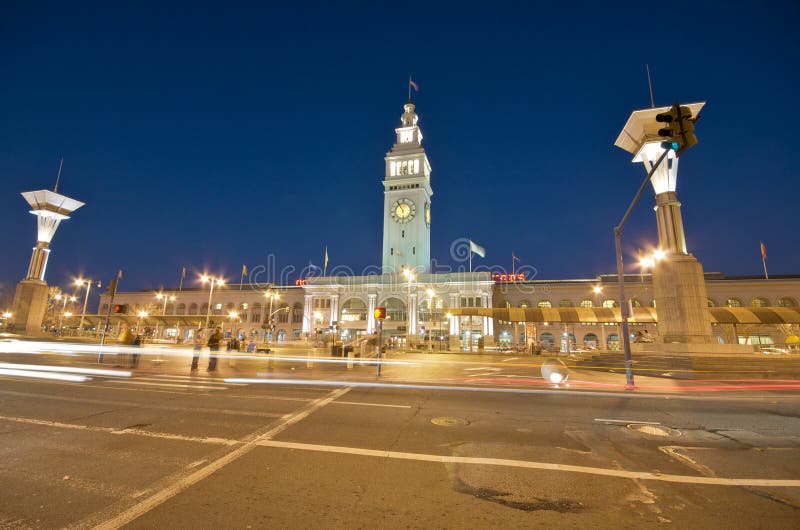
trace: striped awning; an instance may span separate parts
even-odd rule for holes
[[[514,322],[545,322],[552,323],[556,322],[569,323],[617,323],[621,322],[620,308],[586,308],[582,307],[554,308],[537,308],[459,308],[447,310],[451,315],[463,315],[484,316],[503,321]],[[629,318],[629,322],[648,323],[657,323],[656,309],[649,308],[633,308],[633,315]]]
[[[714,307],[709,309],[711,316],[711,321],[715,323],[746,324],[795,324],[800,323],[800,308],[790,307]]]
[[[463,315],[484,316],[503,321],[514,322],[612,323],[621,323],[620,308],[586,308],[580,307],[558,308],[540,308],[459,308],[447,310],[451,315]],[[736,308],[720,307],[709,308],[711,323],[752,324],[791,324],[800,323],[800,309],[787,307],[740,307]],[[642,323],[657,323],[656,308],[646,308],[633,308],[633,315],[629,318],[629,322]]]

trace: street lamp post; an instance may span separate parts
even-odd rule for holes
[[[63,298],[62,311],[60,312],[58,325],[59,333],[62,328],[63,318],[66,311],[66,305],[68,301],[73,303],[78,299],[74,296],[68,296],[59,294],[54,297],[57,300],[62,300]]]
[[[593,287],[593,292],[595,295],[595,304],[601,308],[602,304],[598,304],[603,288],[599,285]],[[607,348],[605,336],[605,322],[600,321],[601,331],[601,342],[602,350],[605,350]]]
[[[101,281],[94,282],[93,280],[89,279],[78,279],[74,281],[76,286],[86,286],[85,300],[84,301],[79,327],[79,335],[83,335],[83,327],[88,301],[91,286],[95,283],[99,289],[101,286]]]
[[[411,297],[411,285],[414,280],[416,276],[411,269],[405,268],[402,273],[406,276],[408,284],[407,303],[407,319],[406,342],[406,350],[408,350],[410,345],[411,329],[412,318]]]
[[[268,342],[271,343],[273,336],[273,326],[272,322],[273,308],[273,304],[274,300],[280,298],[280,294],[276,292],[272,291],[268,291],[264,293],[264,296],[270,300],[268,315],[267,320],[267,324],[269,333],[268,338],[269,338]]]
[[[429,340],[428,348],[429,352],[432,351],[432,338],[433,316],[433,301],[435,293],[432,289],[427,289],[425,294],[428,294],[429,300],[429,328],[428,332]]]
[[[228,315],[231,322],[231,341],[234,341],[235,326],[236,320],[237,320],[239,316],[238,312],[234,311],[230,311]]]
[[[208,329],[210,319],[212,298],[214,290],[215,285],[221,286],[225,283],[223,278],[208,276],[210,275],[203,275],[200,279],[202,284],[210,283],[210,287],[207,307],[207,311],[205,323],[205,328]]]
[[[162,291],[155,295],[158,300],[163,300],[162,311],[162,317],[166,315],[166,307],[169,300],[175,302],[176,298],[174,295],[170,296],[165,295]],[[155,333],[158,337],[158,330],[159,326],[157,320]],[[166,320],[165,322],[165,328],[166,326]]]

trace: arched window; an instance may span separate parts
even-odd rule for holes
[[[641,302],[637,299],[636,298],[632,298],[631,301],[632,307],[641,308],[642,306]]]
[[[552,333],[547,332],[540,334],[540,341],[544,347],[548,350],[552,350],[554,346],[554,337]]]
[[[743,305],[741,300],[737,298],[728,298],[726,301],[726,306],[729,307],[742,307]]]
[[[193,303],[189,306],[189,310],[188,314],[191,315],[197,315],[198,313],[198,305],[197,303]]]
[[[548,300],[542,300],[538,302],[538,307],[543,308],[551,308],[552,306],[551,302]]]
[[[279,307],[279,312],[272,317],[275,318],[278,323],[284,323],[284,324],[289,322],[289,311],[286,311],[289,307],[287,303],[282,303]]]
[[[716,307],[716,303],[713,299],[709,298],[707,298],[707,301],[708,307]]]
[[[302,323],[303,315],[303,303],[297,302],[293,305],[292,314],[292,323]]]
[[[616,300],[612,300],[608,299],[603,301],[603,307],[606,308],[611,308],[618,307],[618,304]]]
[[[201,307],[200,305],[200,313],[204,315],[208,313],[209,308],[209,304],[207,303],[203,303]]]
[[[262,307],[261,303],[257,302],[252,305],[250,315],[250,321],[253,323],[258,323],[261,321],[262,311]]]
[[[596,334],[592,333],[586,333],[583,338],[583,343],[585,347],[592,348],[599,348],[600,346],[598,338]]]
[[[616,333],[612,333],[607,336],[607,350],[620,350],[620,342],[619,337]]]
[[[590,308],[594,307],[593,301],[591,300],[585,299],[580,301],[580,307],[586,308]]]
[[[794,299],[790,297],[781,297],[778,301],[778,306],[783,307],[797,307],[797,301]]]
[[[754,297],[751,301],[750,305],[752,306],[750,307],[765,307],[769,306],[769,302],[766,298],[762,297]]]
[[[165,314],[168,315],[174,315],[175,313],[175,307],[174,303],[168,303],[166,306],[165,310]]]
[[[179,315],[185,315],[186,313],[186,304],[184,303],[179,303],[178,305],[177,303],[176,314]],[[196,309],[196,304],[195,307]]]
[[[106,314],[108,311],[108,304],[106,303],[107,304],[102,304],[100,312],[100,314]]]
[[[531,303],[527,300],[522,300],[521,302],[520,300],[519,307],[522,308],[527,308],[531,307]]]
[[[358,298],[351,298],[346,300],[342,306],[342,312],[341,321],[363,321],[367,320],[367,308],[365,302]]]
[[[655,299],[654,299],[650,301],[649,306],[653,308],[656,308],[656,303]]]
[[[225,313],[230,313],[230,312],[235,310],[235,304],[231,302],[230,302],[225,305]]]
[[[572,300],[567,299],[563,299],[559,301],[559,307],[573,307],[573,303]]]
[[[407,321],[407,316],[406,307],[405,303],[397,298],[388,298],[383,303],[383,305],[386,309],[386,318],[393,321],[402,323]]]

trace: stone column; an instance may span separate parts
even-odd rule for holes
[[[338,323],[339,319],[338,304],[339,298],[339,294],[333,294],[329,296],[331,301],[330,320],[330,325],[333,325],[334,321]]]
[[[408,332],[409,338],[414,337],[415,340],[416,338],[417,329],[418,311],[417,294],[413,292],[409,294],[408,307],[408,325],[409,327]]]
[[[376,329],[376,323],[374,315],[374,311],[376,307],[377,294],[368,294],[368,303],[367,326],[367,334],[372,334]]]
[[[302,331],[305,333],[310,332],[312,328],[312,319],[313,299],[313,295],[309,294],[305,294],[304,299],[303,316]]]

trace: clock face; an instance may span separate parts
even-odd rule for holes
[[[399,199],[392,204],[391,215],[394,220],[399,223],[406,223],[410,221],[414,218],[416,212],[414,202],[408,199]]]
[[[430,227],[431,221],[430,207],[430,203],[426,203],[425,208],[425,221],[427,226]]]

